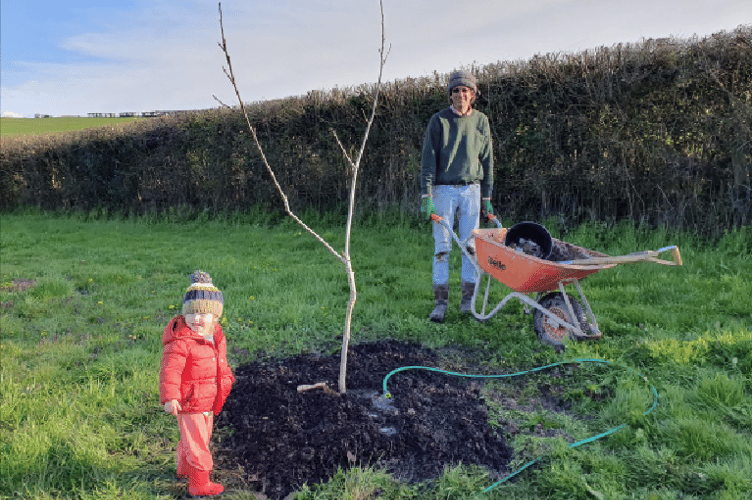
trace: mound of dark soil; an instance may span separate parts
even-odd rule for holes
[[[348,358],[347,392],[344,396],[336,392],[340,361],[339,356],[303,355],[282,360],[253,363],[235,369],[236,384],[217,422],[227,436],[219,445],[222,463],[242,466],[249,480],[256,482],[259,491],[271,498],[280,499],[302,487],[326,481],[340,467],[344,469],[352,465],[371,465],[386,469],[397,479],[411,483],[440,477],[445,467],[460,464],[485,466],[494,478],[504,474],[512,453],[503,437],[492,430],[478,384],[466,379],[423,370],[405,370],[388,379],[388,389],[393,398],[383,398],[382,384],[384,377],[396,368],[408,366],[438,367],[440,360],[436,354],[415,344],[384,341],[351,346]],[[298,393],[298,385],[325,382],[333,391],[318,389]]]

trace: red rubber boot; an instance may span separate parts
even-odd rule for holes
[[[209,478],[210,472],[194,468],[189,466],[189,483],[188,492],[193,497],[199,497],[221,495],[224,491],[224,487],[219,484],[211,482]]]

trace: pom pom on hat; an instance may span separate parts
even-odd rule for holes
[[[205,272],[198,270],[191,274],[191,284],[187,289],[183,299],[183,315],[190,314],[205,314],[212,313],[217,319],[222,315],[224,301],[222,292],[213,285],[211,276]]]

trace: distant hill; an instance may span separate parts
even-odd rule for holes
[[[139,118],[99,118],[77,117],[39,118],[27,118],[11,117],[4,114],[0,121],[0,135],[5,136],[36,135],[52,134],[106,126],[120,125],[126,123],[131,123]]]

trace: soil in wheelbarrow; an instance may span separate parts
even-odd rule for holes
[[[385,468],[395,479],[406,482],[421,482],[439,477],[448,466],[473,464],[487,468],[492,478],[504,477],[512,453],[504,437],[489,425],[488,409],[481,394],[481,379],[460,378],[423,370],[406,370],[389,377],[388,388],[393,398],[383,398],[382,383],[385,376],[396,368],[407,366],[446,366],[446,356],[411,343],[381,341],[350,346],[348,361],[347,391],[344,396],[336,392],[340,361],[339,355],[330,356],[310,354],[283,359],[258,361],[235,368],[236,384],[218,420],[216,466],[225,471],[238,471],[245,488],[257,491],[259,498],[281,499],[304,486],[325,482],[340,468],[344,470],[352,465]],[[297,386],[325,382],[331,390],[316,389],[298,393]]]

